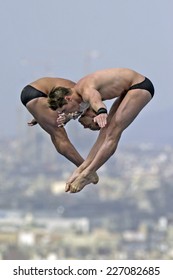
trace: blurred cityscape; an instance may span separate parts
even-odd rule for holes
[[[98,172],[101,181],[96,185],[89,185],[79,193],[75,194],[64,193],[66,180],[76,167],[56,152],[48,136],[38,127],[28,128],[23,134],[20,130],[20,137],[3,139],[0,140],[0,235],[0,259],[8,260],[21,259],[125,259],[173,259],[173,146],[167,146],[157,147],[151,144],[143,143],[137,146],[120,146],[115,154]],[[73,145],[77,146],[82,154],[86,155],[94,140],[94,132],[81,133],[72,131],[73,137]]]

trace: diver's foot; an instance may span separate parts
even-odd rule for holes
[[[79,178],[81,177],[83,173],[79,173],[77,177],[77,173],[76,173],[72,175],[66,184],[65,188],[65,192],[66,192],[70,191],[71,193],[70,188],[71,190],[71,186],[73,183],[74,182]],[[88,180],[89,178],[89,183],[86,184],[94,183],[92,184],[97,184],[99,180],[99,178],[96,172],[94,172],[89,174],[85,176],[84,177],[88,178],[85,180]]]
[[[98,183],[99,179],[98,175],[95,173],[91,173],[87,175],[82,174],[77,178],[76,179],[73,183],[71,183],[69,187],[69,191],[72,193],[80,192],[85,186],[91,183],[96,184]]]

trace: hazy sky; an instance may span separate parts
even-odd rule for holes
[[[0,90],[1,101],[0,106],[0,123],[1,137],[16,134],[17,112],[25,112],[26,110],[20,102],[20,93],[23,87],[30,82],[40,77],[47,76],[54,76],[68,78],[76,81],[86,74],[95,70],[113,67],[126,67],[131,68],[147,76],[153,81],[156,90],[155,97],[145,110],[145,114],[171,111],[173,103],[172,83],[173,65],[173,38],[172,34],[173,22],[173,0],[144,0],[67,0],[14,0],[0,0],[0,42],[1,46],[0,59],[0,73],[1,77]],[[21,126],[27,125],[21,120]]]

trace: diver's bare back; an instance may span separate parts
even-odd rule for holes
[[[45,93],[45,94],[49,94],[50,91],[55,87],[60,87],[58,86],[67,87],[74,87],[75,83],[70,80],[65,79],[61,78],[47,77],[43,77],[45,78],[41,78],[35,81],[30,84],[31,85],[37,89]]]
[[[119,96],[124,92],[128,90],[132,85],[143,81],[144,80],[144,76],[132,70],[125,68],[112,68],[110,69],[101,70],[90,74],[79,80],[75,88],[80,95],[85,95],[85,90],[91,88],[98,90],[102,97],[102,100],[105,100],[112,99]]]

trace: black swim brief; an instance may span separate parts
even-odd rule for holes
[[[30,85],[28,85],[25,87],[24,88],[21,93],[21,101],[25,107],[27,103],[33,99],[40,97],[44,97],[47,98],[47,95],[44,93],[36,89]]]
[[[152,83],[149,79],[145,77],[145,80],[142,82],[131,86],[128,91],[130,90],[137,89],[143,89],[149,91],[152,97],[154,96],[154,87]]]

